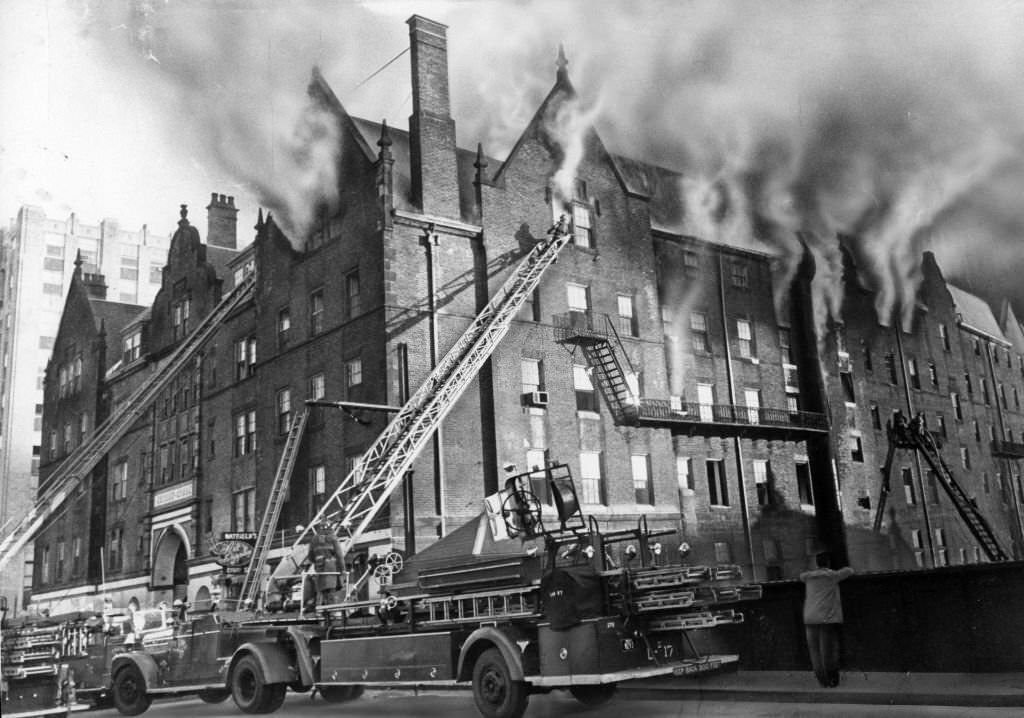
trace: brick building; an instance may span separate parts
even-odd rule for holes
[[[912,531],[944,530],[950,562],[977,560],[970,550],[961,555],[956,517],[937,500],[926,524],[917,504],[891,502],[897,528],[876,536],[858,499],[875,496],[884,444],[872,421],[905,404],[904,380],[889,384],[884,354],[904,351],[893,363],[943,361],[942,377],[984,370],[990,399],[964,411],[966,424],[948,424],[975,460],[992,463],[990,493],[978,497],[1001,531],[1013,532],[1019,517],[991,488],[1014,474],[1004,457],[1024,428],[1012,388],[1020,385],[1021,331],[1011,315],[1000,318],[1017,333],[1005,333],[970,295],[950,291],[927,257],[922,316],[911,333],[898,335],[878,326],[868,293],[851,289],[846,323],[818,342],[811,314],[812,260],[806,255],[790,287],[779,287],[776,261],[763,252],[715,244],[677,231],[678,199],[665,190],[679,175],[611,153],[591,130],[568,192],[552,182],[566,155],[547,119],[576,96],[560,54],[554,85],[506,159],[457,147],[448,98],[446,27],[414,15],[410,20],[413,108],[408,132],[350,116],[318,71],[309,91],[339,123],[339,201],[321,206],[320,220],[307,237],[290,237],[261,212],[252,246],[223,257],[211,238],[205,246],[183,213],[153,307],[120,328],[123,362],[107,371],[103,390],[114,407],[246,271],[256,270],[255,297],[227,320],[190,368],[93,474],[107,501],[102,543],[119,561],[107,570],[106,589],[122,602],[186,595],[195,603],[217,589],[219,572],[210,549],[225,531],[255,530],[268,495],[289,422],[308,398],[399,406],[464,330],[515,265],[562,213],[571,218],[574,235],[492,356],[417,460],[364,542],[367,551],[419,551],[479,514],[484,496],[499,488],[503,464],[534,468],[552,460],[570,464],[586,511],[608,529],[634,524],[644,515],[652,527],[679,529],[695,561],[736,561],[759,579],[793,576],[824,546],[867,568],[930,564],[931,547],[918,548]],[[282,550],[385,426],[386,413],[313,408],[280,522],[271,558]],[[43,582],[40,565],[34,598],[43,604],[67,593],[68,583]],[[911,409],[950,406],[946,385],[925,403],[926,389]],[[612,356],[622,382],[609,385],[594,359]],[[936,316],[946,323],[951,351],[934,349]],[[981,443],[965,432],[975,417],[985,422]],[[874,354],[870,372],[863,365],[862,339]],[[50,527],[42,545],[52,545],[59,528]],[[60,408],[47,402],[44,424]],[[663,550],[674,553],[677,539],[668,537]]]

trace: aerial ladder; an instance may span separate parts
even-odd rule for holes
[[[360,538],[385,504],[431,435],[451,409],[507,332],[513,319],[571,236],[563,216],[548,232],[548,236],[534,246],[418,389],[368,449],[352,471],[347,475],[300,534],[290,551],[283,556],[267,582],[267,604],[282,600],[285,585],[300,575],[308,552],[307,539],[325,532],[339,541],[339,563]]]
[[[0,569],[22,549],[49,517],[56,513],[77,487],[84,481],[91,471],[135,423],[176,376],[184,369],[230,314],[252,296],[255,282],[254,274],[250,273],[203,319],[193,331],[149,377],[128,396],[123,405],[96,428],[87,440],[76,449],[47,480],[47,485],[28,512],[0,542]]]
[[[886,459],[882,469],[883,480],[874,522],[874,532],[880,531],[884,516],[884,511],[891,488],[890,478],[896,449],[908,449],[920,452],[943,488],[952,501],[955,508],[990,561],[1004,561],[1010,558],[998,542],[994,531],[973,500],[958,482],[940,455],[935,439],[926,427],[924,416],[920,414],[908,421],[902,412],[897,412],[887,424],[887,431],[889,444]]]

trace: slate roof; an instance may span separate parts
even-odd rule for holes
[[[1002,331],[989,305],[982,299],[970,293],[951,284],[946,285],[952,297],[956,310],[959,314],[963,323],[974,329],[999,340],[1009,343]]]

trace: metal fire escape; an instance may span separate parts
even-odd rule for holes
[[[898,413],[886,424],[889,444],[883,471],[883,480],[874,522],[874,531],[879,532],[884,518],[884,511],[891,488],[890,478],[896,449],[907,449],[920,452],[952,501],[954,506],[990,561],[1004,561],[1010,558],[998,543],[995,533],[975,503],[955,478],[941,457],[935,439],[926,427],[923,415],[918,416],[908,422],[902,413]]]
[[[615,420],[620,423],[635,423],[638,417],[639,398],[627,378],[635,373],[625,352],[617,352],[616,347],[622,348],[622,343],[614,324],[607,315],[595,316],[588,312],[570,312],[566,315],[555,316],[555,338],[557,342],[579,346],[589,366],[593,369],[597,384],[610,409]]]
[[[514,317],[535,289],[545,271],[555,260],[559,252],[571,237],[562,218],[549,232],[549,237],[535,245],[455,344],[365,453],[363,457],[326,501],[276,567],[267,585],[299,576],[307,554],[306,540],[313,532],[328,528],[338,539],[343,553],[347,553],[363,534],[396,488],[430,436],[454,405],[508,330]]]
[[[125,400],[122,406],[95,429],[88,439],[75,450],[47,480],[47,484],[28,513],[0,543],[0,569],[35,535],[46,520],[57,511],[100,461],[143,414],[157,397],[186,366],[213,335],[228,315],[252,296],[255,281],[254,274],[250,274],[223,299],[173,352],[168,359]]]

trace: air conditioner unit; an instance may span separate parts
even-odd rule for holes
[[[534,392],[530,392],[525,395],[528,404],[532,406],[547,406],[549,402],[549,396],[547,391],[535,391]]]

